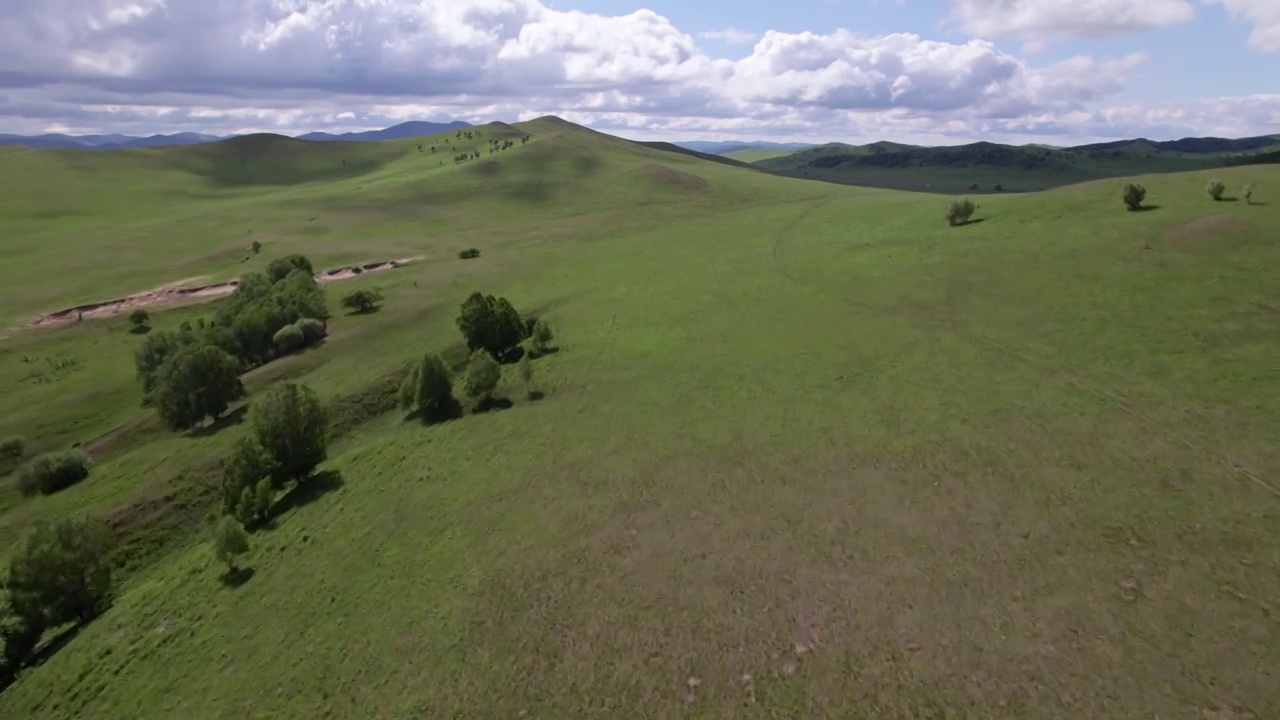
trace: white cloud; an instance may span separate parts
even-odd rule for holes
[[[728,44],[748,44],[753,43],[760,37],[760,33],[741,30],[734,28],[728,28],[723,30],[707,31],[699,33],[699,37],[706,39],[719,41]]]
[[[1186,0],[952,0],[952,17],[970,32],[981,36],[998,37],[1063,38],[1100,38],[1186,23],[1194,18],[1194,7]]]
[[[1038,68],[982,39],[949,44],[906,33],[866,37],[840,29],[826,34],[766,32],[741,60],[714,59],[666,18],[646,9],[617,17],[551,9],[535,0],[46,0],[0,4],[0,132],[38,132],[54,126],[121,132],[346,130],[381,126],[408,119],[458,118],[476,122],[552,113],[638,133],[741,133],[791,136],[938,138],[1071,129],[1052,120],[1097,112],[1093,106],[1123,89],[1128,74],[1144,60],[1138,55],[1115,59],[1080,57]],[[1255,111],[1251,126],[1277,128],[1275,118]],[[1104,116],[1089,115],[1092,128],[1102,131]],[[1106,0],[1076,0],[1088,6],[1106,6]],[[1182,0],[1148,0],[1155,5]]]
[[[1267,52],[1280,52],[1280,0],[1203,0],[1208,3],[1223,5],[1232,16],[1242,17],[1253,23],[1254,29],[1249,40],[1254,48]]]

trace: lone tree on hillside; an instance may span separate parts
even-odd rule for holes
[[[473,409],[482,409],[491,401],[492,395],[501,378],[501,369],[498,363],[491,354],[482,350],[478,350],[471,355],[468,365],[464,383],[464,391],[471,403]]]
[[[286,382],[273,385],[254,406],[253,419],[253,436],[272,460],[271,478],[277,488],[289,480],[303,481],[327,456],[327,417],[314,391],[304,385]]]
[[[1146,192],[1145,187],[1140,184],[1130,183],[1126,183],[1123,187],[1123,201],[1130,211],[1135,211],[1140,209],[1146,196]]]
[[[210,344],[201,342],[188,345],[180,349],[161,366],[157,373],[153,399],[162,422],[172,430],[185,430],[200,424],[207,416],[217,420],[225,412],[231,402],[244,396],[245,390],[239,375],[241,369],[239,361],[228,353]]]
[[[214,554],[220,563],[226,564],[228,576],[237,570],[235,559],[249,550],[248,536],[239,522],[231,516],[223,516],[214,527],[213,544]]]
[[[540,356],[549,352],[552,348],[551,343],[554,338],[554,334],[549,325],[545,320],[537,320],[533,326],[531,342],[533,353]]]
[[[50,495],[80,482],[89,476],[93,467],[93,460],[79,448],[42,454],[34,458],[20,469],[17,480],[19,491],[26,496],[38,494]]]
[[[1247,204],[1252,204],[1254,189],[1253,184],[1248,184],[1244,186],[1242,194]]]
[[[148,311],[142,308],[137,308],[130,313],[129,317],[129,321],[134,332],[143,332],[150,328],[150,316]]]
[[[54,627],[70,622],[87,623],[111,606],[112,600],[112,578],[109,556],[115,545],[114,534],[103,521],[86,519],[63,519],[55,523],[39,520],[14,554],[10,563],[6,585],[11,609],[18,615],[35,620],[41,628]]]
[[[236,444],[232,452],[220,461],[222,476],[223,509],[226,514],[233,517],[246,527],[253,523],[267,518],[274,495],[274,488],[271,483],[271,476],[276,473],[276,463],[256,439],[242,436]]]
[[[347,308],[352,310],[357,313],[368,313],[373,311],[384,298],[381,292],[376,289],[362,289],[350,293],[342,299],[342,305]]]
[[[404,409],[421,413],[425,420],[441,419],[457,410],[458,404],[453,395],[453,381],[451,373],[440,356],[436,354],[427,354],[419,362],[414,365],[402,385],[400,391],[401,404]]]
[[[946,214],[946,218],[950,226],[963,225],[969,221],[976,209],[975,204],[968,198],[953,200],[948,203]]]
[[[1206,190],[1210,197],[1215,201],[1221,201],[1225,192],[1225,185],[1221,180],[1213,179],[1207,183]]]
[[[262,246],[261,242],[257,241],[254,241],[251,246],[251,250],[254,255],[261,253]]]
[[[465,339],[469,350],[484,349],[496,358],[500,358],[526,338],[525,327],[515,309],[507,299],[475,292],[462,304],[457,324]]]

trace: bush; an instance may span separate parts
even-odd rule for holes
[[[1134,211],[1140,209],[1146,196],[1146,190],[1141,184],[1127,183],[1123,187],[1123,201],[1130,211]]]
[[[130,313],[129,317],[129,321],[135,329],[140,329],[148,327],[150,322],[150,316],[147,310],[141,308],[137,308]]]
[[[478,350],[470,357],[464,382],[464,392],[474,407],[479,407],[490,399],[501,378],[501,369],[498,363],[491,354],[482,350]]]
[[[368,313],[375,309],[378,303],[382,302],[384,298],[381,292],[375,289],[361,289],[348,294],[342,300],[342,305],[347,308],[359,313]]]
[[[427,354],[413,367],[401,386],[400,392],[401,404],[404,409],[423,413],[428,418],[437,417],[453,409],[456,404],[452,387],[453,380],[449,369],[438,354]]]
[[[1214,201],[1218,201],[1222,200],[1225,190],[1225,185],[1221,180],[1213,179],[1207,183],[1206,190],[1209,195]]]
[[[39,520],[12,557],[6,583],[13,613],[25,618],[38,618],[45,627],[53,627],[70,622],[88,622],[110,607],[112,599],[112,577],[108,558],[115,545],[115,537],[104,522],[88,519],[72,519],[51,523]]]
[[[251,245],[251,250],[254,255],[261,253],[262,246],[261,242],[255,240]]]
[[[458,256],[461,259],[469,259],[478,258],[480,255],[480,251],[476,248],[467,248],[459,251]]]
[[[0,639],[3,655],[0,659],[0,691],[16,676],[17,672],[32,656],[46,627],[44,619],[38,608],[13,608],[7,602],[4,607],[0,607]]]
[[[229,572],[234,572],[236,568],[236,558],[249,550],[248,537],[240,523],[234,518],[230,516],[223,516],[214,527],[213,542],[214,554],[220,563],[226,564]]]
[[[1246,184],[1243,189],[1242,194],[1247,204],[1252,204],[1254,189],[1253,185],[1249,184]]]
[[[7,438],[0,443],[0,457],[15,459],[21,458],[25,454],[26,448],[26,441],[24,437],[14,435]]]
[[[554,337],[553,333],[548,323],[543,320],[539,320],[535,322],[532,331],[532,348],[535,353],[540,355],[548,352],[551,348],[550,344]]]
[[[270,501],[264,506],[256,494],[257,487],[264,481],[270,486],[270,477],[276,473],[276,462],[255,439],[241,437],[232,451],[220,461],[222,476],[223,509],[226,514],[231,515],[247,526],[256,520],[263,518],[270,505]]]
[[[521,358],[519,365],[519,372],[521,379],[526,391],[526,396],[531,399],[535,398],[537,391],[534,385],[534,370],[530,354],[526,353]]]
[[[961,198],[963,199],[952,200],[947,207],[946,215],[949,225],[954,226],[965,224],[969,221],[976,209],[975,205],[969,198]]]
[[[173,430],[189,429],[201,423],[205,417],[220,418],[231,402],[244,396],[245,390],[239,375],[241,367],[238,360],[224,351],[207,343],[189,345],[181,349],[163,364],[157,374],[153,399],[160,417],[166,426]]]
[[[253,435],[272,460],[271,475],[273,483],[278,487],[288,480],[303,480],[327,457],[327,421],[325,413],[314,391],[306,386],[293,383],[280,383],[271,387],[260,400],[255,403],[253,415]]]
[[[68,450],[43,454],[35,458],[21,469],[18,476],[18,485],[22,494],[29,496],[39,493],[49,495],[71,486],[87,478],[93,466],[92,460],[81,450]]]
[[[295,323],[284,327],[277,331],[273,337],[273,341],[279,353],[284,354],[294,352],[305,346],[305,336],[301,328]]]
[[[525,339],[525,327],[511,303],[507,299],[475,292],[462,304],[460,314],[456,322],[466,341],[469,351],[484,349],[496,358],[500,357]]]
[[[314,276],[314,269],[308,258],[299,254],[293,254],[288,256],[274,260],[268,265],[267,276],[273,284],[284,280],[296,270],[303,270],[307,276]]]

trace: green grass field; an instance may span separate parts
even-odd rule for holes
[[[947,227],[942,197],[783,178],[656,150],[544,118],[514,127],[488,126],[472,145],[528,133],[529,144],[454,166],[459,139],[312,145],[261,137],[211,145],[124,152],[2,150],[0,168],[5,338],[0,339],[0,437],[20,432],[41,449],[85,443],[98,463],[90,479],[50,497],[26,500],[0,478],[0,552],[38,518],[89,512],[110,518],[124,541],[116,605],[0,695],[0,718],[777,718],[1276,717],[1280,581],[1280,372],[1279,203],[1280,167],[1216,170],[1231,188],[1256,182],[1260,204],[1209,201],[1203,172],[1144,177],[1151,211],[1125,212],[1117,180],[981,200],[975,224]],[[42,313],[190,278],[227,279],[288,252],[305,252],[318,266],[418,256],[408,267],[327,285],[332,305],[345,290],[378,285],[388,297],[380,313],[334,317],[325,344],[250,373],[248,404],[273,381],[292,377],[317,389],[337,421],[324,484],[251,539],[249,582],[225,588],[205,538],[205,516],[216,506],[217,458],[247,427],[235,419],[196,437],[165,432],[140,404],[131,351],[140,341],[122,317],[38,330],[15,327]],[[501,294],[552,323],[560,350],[533,363],[546,399],[526,402],[513,373],[501,386],[515,407],[426,428],[379,404],[406,363],[426,351],[457,348],[457,305],[474,290]],[[156,313],[156,328],[170,328],[211,310],[193,304]]]

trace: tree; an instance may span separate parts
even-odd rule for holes
[[[537,394],[534,384],[534,370],[530,354],[526,353],[521,358],[519,365],[519,372],[521,379],[526,391],[526,396],[530,399],[534,399]]]
[[[254,406],[253,421],[254,437],[274,462],[271,474],[272,481],[278,487],[290,480],[304,480],[327,456],[327,422],[326,415],[314,391],[307,386],[294,383],[278,383],[270,388]]]
[[[427,354],[413,367],[399,390],[403,409],[420,412],[427,418],[438,417],[452,409],[457,404],[453,394],[453,380],[449,369],[438,354]]]
[[[149,327],[150,321],[150,316],[147,310],[143,308],[138,308],[130,312],[129,319],[134,331],[142,331]]]
[[[362,289],[350,293],[342,299],[342,306],[359,313],[367,313],[373,311],[376,307],[378,303],[382,302],[384,298],[381,292],[376,289]]]
[[[490,353],[482,350],[476,350],[470,357],[464,381],[464,391],[474,408],[480,407],[489,401],[501,378],[501,369],[498,363]]]
[[[228,573],[236,572],[236,558],[249,551],[248,536],[239,522],[231,516],[222,516],[215,526],[212,540],[214,553],[219,562],[226,564]]]
[[[975,204],[968,198],[953,200],[948,203],[946,214],[946,218],[951,226],[963,225],[969,221],[976,209]]]
[[[53,523],[46,521],[37,522],[12,557],[6,585],[10,596],[10,604],[21,617],[38,617],[46,628],[70,622],[88,622],[110,607],[112,600],[112,576],[108,558],[115,545],[115,538],[107,525],[99,520],[86,519],[66,519]]]
[[[550,350],[550,344],[554,337],[553,333],[548,323],[543,320],[538,320],[534,325],[532,333],[532,348],[535,353],[539,355],[544,354]]]
[[[33,459],[18,472],[18,487],[23,494],[29,496],[39,493],[49,495],[71,486],[87,478],[93,466],[92,460],[80,449],[69,450],[42,454]]]
[[[273,337],[273,341],[279,353],[284,354],[290,353],[302,348],[305,344],[305,337],[302,329],[295,323],[284,327],[277,331]]]
[[[525,328],[513,306],[507,299],[475,292],[462,305],[457,324],[465,339],[469,350],[484,349],[496,358],[500,357],[517,345],[525,338]]]
[[[1242,193],[1246,203],[1251,205],[1252,203],[1254,188],[1252,184],[1246,184],[1243,189]]]
[[[159,369],[169,358],[182,348],[196,340],[195,333],[178,333],[170,331],[150,333],[135,353],[136,374],[142,384],[144,402],[149,403],[156,384]]]
[[[1215,201],[1221,201],[1225,192],[1225,184],[1221,181],[1217,179],[1211,179],[1206,186],[1206,190],[1210,197]]]
[[[304,346],[308,346],[314,344],[325,337],[327,333],[326,323],[322,320],[315,318],[305,317],[298,320],[295,324],[301,331],[303,335]]]
[[[251,250],[254,255],[261,253],[262,246],[261,242],[255,240],[251,246]]]
[[[0,642],[3,654],[0,658],[0,691],[13,680],[20,668],[30,659],[46,628],[46,624],[42,615],[37,608],[15,608],[9,600],[0,609]]]
[[[0,442],[0,456],[12,459],[17,459],[23,456],[26,450],[26,440],[21,436],[15,435],[7,438]]]
[[[241,437],[230,454],[221,459],[223,506],[224,513],[233,516],[246,526],[264,517],[271,503],[262,504],[256,493],[258,486],[264,482],[270,485],[270,478],[277,473],[275,460],[254,438]]]
[[[1146,192],[1145,187],[1140,184],[1130,183],[1126,183],[1123,187],[1123,201],[1130,211],[1135,211],[1141,208],[1146,196]]]
[[[309,276],[314,276],[314,269],[308,258],[299,254],[294,254],[274,260],[268,266],[267,275],[272,283],[278,282],[289,276],[294,270],[301,269]]]
[[[211,344],[201,343],[184,347],[163,364],[158,372],[154,396],[154,401],[161,420],[172,430],[189,429],[201,423],[205,417],[220,418],[231,402],[244,396],[245,390],[239,375],[241,367],[236,358]]]

